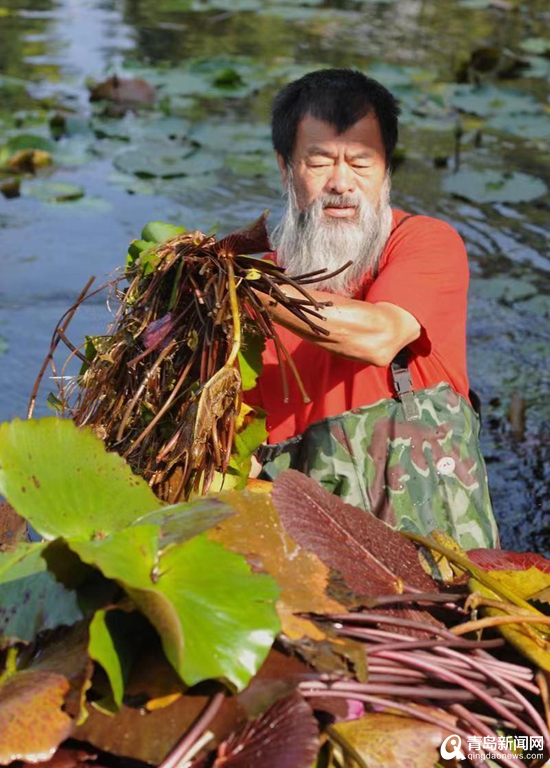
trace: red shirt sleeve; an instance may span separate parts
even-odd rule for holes
[[[414,353],[422,355],[455,347],[455,352],[465,351],[467,296],[469,274],[466,250],[463,241],[455,229],[445,222],[426,216],[413,216],[398,226],[391,238],[378,276],[366,292],[365,299],[370,302],[389,302],[410,312],[422,326],[422,336],[410,346]]]

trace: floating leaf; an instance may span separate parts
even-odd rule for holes
[[[65,588],[48,569],[44,554],[47,544],[21,544],[14,552],[0,552],[0,647],[17,642],[31,643],[39,632],[72,625],[82,618],[76,593]]]
[[[346,754],[345,745],[350,745],[370,768],[427,768],[437,765],[440,754],[439,749],[444,739],[448,734],[442,727],[410,718],[384,713],[368,713],[359,719],[340,723],[331,727],[331,735],[336,735],[335,742],[342,745]],[[453,724],[449,723],[449,734]],[[350,755],[352,763],[354,757]]]
[[[146,177],[159,177],[166,178],[184,176],[200,175],[220,169],[223,165],[223,160],[213,154],[204,151],[192,150],[187,146],[179,146],[166,142],[152,141],[147,144],[130,149],[121,153],[115,157],[114,163],[117,168],[124,172]]]
[[[64,421],[53,417],[35,421],[16,420],[0,425],[0,490],[16,510],[28,520],[36,531],[48,540],[58,537],[99,538],[107,533],[124,527],[141,515],[161,507],[161,503],[155,496],[145,481],[135,475],[121,457],[114,453],[108,453],[99,439],[88,429],[78,429],[72,421]]]
[[[144,80],[139,78],[120,78],[115,75],[102,82],[99,83],[90,88],[90,101],[106,100],[125,105],[150,105],[154,103],[156,96],[156,89]]]
[[[505,172],[488,169],[476,171],[464,169],[454,174],[447,176],[443,182],[443,189],[456,196],[477,203],[491,203],[495,202],[508,203],[528,202],[546,194],[548,190],[544,182],[537,177],[518,172]]]
[[[550,139],[550,121],[547,114],[517,114],[512,115],[498,115],[488,120],[485,126],[497,131],[518,136],[524,139],[536,140],[539,139]],[[548,64],[550,70],[550,62]]]
[[[536,55],[544,55],[550,53],[550,38],[532,37],[523,39],[519,44],[519,47],[524,51]]]
[[[85,193],[84,189],[80,186],[68,183],[40,180],[38,181],[28,182],[23,185],[23,190],[24,194],[37,198],[44,202],[67,202],[79,200],[80,198],[84,197]]]
[[[246,725],[220,746],[212,768],[249,768],[260,764],[264,768],[280,768],[285,765],[294,768],[310,768],[316,759],[319,748],[318,725],[309,706],[299,694],[295,693],[278,701],[259,717]]]
[[[520,90],[499,87],[492,85],[475,86],[466,84],[451,87],[450,103],[461,111],[484,117],[490,117],[498,115],[508,115],[518,113],[540,113],[542,108],[540,103],[533,96]]]
[[[163,549],[169,545],[186,541],[202,533],[235,514],[234,507],[218,498],[209,497],[165,507],[157,511],[150,513],[135,521],[134,525],[160,525],[160,542]]]

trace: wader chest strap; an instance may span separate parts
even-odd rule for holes
[[[403,404],[404,414],[407,421],[416,420],[420,418],[418,406],[414,396],[414,392],[411,375],[408,365],[408,353],[406,348],[398,353],[393,360],[390,367],[396,396]]]

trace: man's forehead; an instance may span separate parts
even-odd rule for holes
[[[295,147],[301,154],[331,154],[344,145],[355,155],[362,154],[369,155],[375,152],[383,152],[384,148],[378,121],[374,113],[368,113],[351,126],[343,131],[339,131],[336,126],[321,120],[308,113],[299,121]]]

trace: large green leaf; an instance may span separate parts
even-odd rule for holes
[[[0,648],[15,642],[32,642],[40,631],[49,630],[63,625],[70,626],[82,618],[76,593],[65,588],[48,569],[46,560],[42,557],[47,544],[21,544],[15,551],[8,553],[0,553]]]
[[[244,558],[207,539],[202,535],[184,543],[169,546],[158,555],[158,527],[149,525],[136,525],[102,540],[70,543],[71,548],[87,563],[96,565],[106,576],[119,582],[159,632],[167,658],[186,683],[190,685],[209,678],[224,678],[238,689],[244,688],[264,660],[279,629],[274,603],[278,595],[278,588],[272,577],[252,573]]]
[[[145,481],[135,475],[121,457],[114,453],[108,453],[99,439],[88,429],[78,429],[73,422],[61,420],[54,417],[35,421],[18,420],[0,425],[0,491],[15,509],[28,520],[36,531],[46,539],[59,537],[100,538],[110,532],[124,527],[140,516],[162,506]]]

